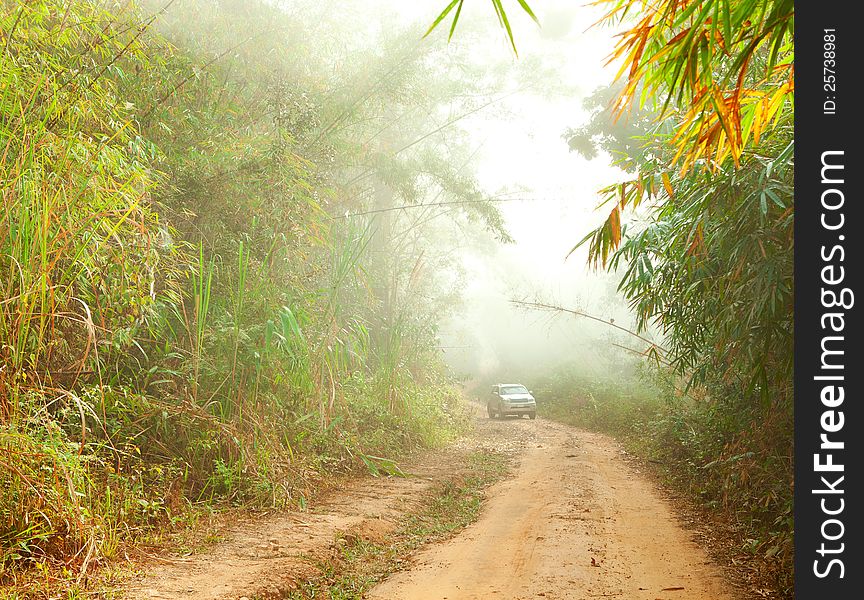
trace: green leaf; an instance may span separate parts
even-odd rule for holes
[[[452,38],[459,18],[461,13],[462,7],[464,3],[464,0],[459,0],[459,4],[456,12],[453,19],[449,33],[448,38],[448,43]]]
[[[776,205],[780,208],[785,210],[787,207],[785,203],[781,199],[772,189],[766,187],[765,193],[772,201]]]
[[[518,0],[519,4],[528,15],[539,25],[540,25],[539,19],[536,16],[528,4],[525,0]]]
[[[512,31],[506,13],[500,0],[492,0],[492,3],[506,31],[513,50],[515,55],[518,57],[518,53]]]
[[[429,28],[423,36],[423,38],[427,37],[440,23],[458,3],[461,9],[462,0],[452,0],[452,2],[442,11]],[[455,25],[455,18],[454,20],[454,27]],[[458,16],[458,10],[457,12],[457,18]],[[452,35],[452,29],[451,32]]]

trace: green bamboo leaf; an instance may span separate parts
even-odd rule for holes
[[[723,34],[727,44],[732,44],[731,16],[730,13],[729,0],[722,0],[720,4],[722,8],[723,14],[722,22],[724,30]]]
[[[462,0],[452,0],[452,2],[442,11],[422,37],[424,38],[428,36],[441,22],[450,12],[458,3],[461,9]]]
[[[506,31],[513,50],[515,55],[518,57],[518,52],[516,47],[514,37],[506,13],[500,0],[491,0],[498,16]]]
[[[519,4],[528,15],[539,25],[540,25],[539,19],[536,16],[528,4],[525,0],[518,0]]]
[[[772,189],[766,188],[764,193],[771,199],[773,203],[781,209],[786,209],[787,207],[785,203],[781,199]]]
[[[448,42],[452,40],[453,35],[455,31],[456,26],[459,19],[464,2],[464,0],[459,0],[458,8],[457,9],[452,22],[448,37]]]

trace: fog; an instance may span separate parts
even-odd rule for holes
[[[571,151],[563,137],[564,129],[581,125],[590,117],[582,100],[595,89],[613,83],[615,66],[605,66],[614,38],[595,24],[601,16],[597,8],[566,0],[554,0],[533,5],[542,26],[538,27],[516,9],[511,16],[519,57],[514,56],[487,3],[471,3],[461,20],[464,31],[458,30],[449,45],[468,49],[480,65],[513,79],[516,91],[489,109],[458,123],[478,150],[472,165],[486,191],[503,193],[507,200],[498,205],[513,243],[464,248],[458,258],[465,275],[461,307],[444,322],[440,331],[442,352],[459,377],[472,384],[523,379],[527,381],[561,365],[598,378],[608,373],[611,363],[632,362],[633,357],[619,347],[628,345],[628,336],[611,327],[576,315],[534,310],[515,305],[513,301],[534,301],[577,310],[633,328],[632,318],[623,300],[616,293],[616,275],[589,269],[585,247],[572,251],[577,242],[606,218],[596,191],[623,177],[611,156],[602,152],[590,161]],[[386,14],[387,9],[396,10],[403,24],[425,26],[438,12],[440,2],[376,2],[371,12]],[[521,90],[519,68],[528,61],[554,76]],[[433,43],[445,44],[445,30],[429,35]]]
[[[479,436],[463,436],[478,420],[465,398],[483,400],[491,420],[511,412],[612,434],[671,474],[683,493],[735,526],[730,547],[756,561],[747,573],[778,573],[778,584],[790,591],[793,556],[795,258],[794,7],[788,2],[599,2],[544,0],[21,0],[2,3],[0,225],[0,424],[0,501],[0,581],[51,582],[43,597],[91,593],[102,579],[88,568],[113,564],[136,540],[184,537],[202,511],[302,509],[347,474],[402,475],[398,463],[459,462],[433,486],[453,484],[457,522],[465,521],[464,501],[500,474],[526,436],[550,435],[559,458],[580,434],[552,425],[480,420]],[[489,385],[525,385],[537,402],[492,401]],[[833,29],[823,31],[826,65],[840,47]],[[843,279],[841,244],[823,262]],[[357,591],[374,579],[359,571],[343,581]],[[304,590],[335,582],[326,568]],[[459,438],[458,452],[434,452]],[[829,325],[842,334],[845,312]]]
[[[609,85],[615,77],[615,68],[604,66],[614,42],[605,30],[590,27],[601,17],[596,8],[565,0],[537,3],[533,6],[542,26],[538,27],[522,14],[513,14],[519,57],[515,57],[486,4],[477,2],[463,20],[476,24],[478,29],[461,41],[458,31],[452,44],[469,45],[492,69],[506,62],[512,75],[520,61],[537,61],[557,76],[539,88],[520,91],[502,101],[501,110],[479,115],[461,124],[479,148],[475,163],[477,176],[487,190],[514,190],[512,196],[520,199],[499,204],[514,243],[490,247],[484,252],[468,249],[460,257],[466,273],[462,310],[452,316],[442,328],[441,342],[448,361],[460,376],[470,381],[509,380],[533,377],[563,363],[588,375],[603,376],[612,361],[625,361],[632,358],[613,344],[628,345],[627,334],[579,316],[526,309],[512,304],[513,300],[530,300],[575,309],[631,327],[632,319],[624,301],[615,294],[616,276],[588,268],[584,246],[569,254],[577,242],[605,219],[605,211],[597,209],[599,189],[621,179],[622,174],[613,164],[614,158],[603,152],[590,161],[571,151],[562,136],[566,128],[582,125],[590,115],[582,105],[584,97],[598,87]],[[435,12],[435,2],[399,3],[403,19],[427,22]],[[443,31],[429,37],[443,44]]]
[[[539,28],[514,2],[509,14],[518,53],[516,57],[488,2],[468,2],[451,41],[447,41],[449,17],[425,39],[421,36],[446,4],[440,0],[406,2],[391,0],[354,0],[339,2],[280,1],[273,4],[303,25],[296,31],[263,32],[268,36],[295,36],[299,47],[310,38],[315,40],[310,62],[320,61],[335,71],[355,53],[386,53],[376,42],[402,35],[406,45],[432,48],[453,60],[450,73],[445,67],[443,77],[485,77],[493,88],[491,100],[469,104],[455,85],[453,102],[436,107],[432,122],[446,123],[433,139],[466,160],[461,170],[470,172],[501,213],[510,242],[502,244],[490,230],[457,228],[444,223],[449,213],[422,221],[441,254],[429,285],[450,302],[443,304],[436,324],[441,352],[459,380],[476,383],[530,378],[563,364],[596,377],[608,372],[611,363],[632,362],[634,357],[620,346],[633,346],[626,333],[588,318],[515,306],[513,301],[538,302],[578,310],[632,329],[634,324],[625,304],[616,293],[616,275],[588,268],[585,248],[572,248],[604,220],[609,210],[598,209],[599,189],[622,178],[612,156],[601,152],[591,161],[570,150],[563,136],[566,129],[582,125],[591,115],[582,102],[593,90],[612,84],[616,67],[604,65],[615,41],[606,30],[593,26],[601,16],[597,8],[566,0],[553,0],[531,3],[540,21]],[[416,224],[407,210],[373,220],[373,228],[386,227],[396,238]],[[191,21],[181,2],[169,8],[162,20],[186,31]],[[390,139],[393,146],[400,144],[400,115],[375,136]],[[347,98],[363,93],[367,80],[361,72],[355,78],[358,89],[336,90]],[[441,194],[433,190],[414,197],[410,204],[433,204]],[[199,43],[218,57],[225,51],[205,34]],[[220,7],[244,16],[243,3],[224,1]],[[393,255],[381,261],[407,262],[416,259],[389,248]],[[429,116],[407,114],[409,119]]]

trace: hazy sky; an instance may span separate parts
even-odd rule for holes
[[[474,165],[479,180],[489,192],[518,188],[527,190],[514,195],[536,200],[499,204],[515,244],[499,247],[495,256],[464,256],[469,275],[465,312],[444,330],[442,344],[449,346],[471,345],[470,349],[447,351],[452,359],[470,353],[489,372],[502,367],[506,357],[521,351],[555,356],[563,360],[588,356],[583,346],[598,334],[597,326],[578,318],[564,317],[550,321],[548,316],[513,309],[508,302],[511,297],[538,297],[588,310],[600,316],[622,318],[621,305],[605,307],[609,294],[608,276],[592,274],[586,266],[584,248],[565,259],[572,246],[605,219],[604,211],[595,210],[600,199],[596,191],[622,177],[605,154],[589,161],[570,151],[562,135],[566,128],[583,124],[588,117],[582,107],[583,98],[598,87],[612,83],[616,69],[604,66],[614,44],[610,29],[593,26],[602,14],[582,0],[535,0],[530,3],[542,25],[538,28],[514,1],[505,1],[520,56],[515,58],[487,0],[468,0],[460,23],[489,23],[487,35],[462,35],[457,27],[453,43],[467,45],[472,54],[490,62],[510,61],[515,69],[519,62],[542,56],[544,66],[554,67],[555,77],[546,93],[518,93],[504,100],[502,110],[489,110],[459,124],[480,148]],[[401,2],[381,0],[376,5],[399,14],[407,22],[431,23],[447,3],[443,0]],[[445,45],[450,18],[426,41]]]

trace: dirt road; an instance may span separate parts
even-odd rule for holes
[[[385,542],[401,516],[427,497],[435,482],[452,475],[451,470],[466,468],[458,457],[477,449],[502,452],[514,458],[513,475],[487,489],[487,499],[479,520],[449,541],[428,547],[404,562],[406,568],[371,590],[366,597],[377,600],[560,599],[609,598],[623,600],[733,600],[738,598],[720,570],[678,522],[651,482],[626,460],[616,443],[604,436],[546,421],[478,419],[475,433],[449,449],[426,454],[408,467],[418,477],[358,481],[326,499],[312,513],[280,514],[237,525],[225,534],[226,540],[204,554],[152,564],[128,591],[132,598],[201,600],[282,596],[314,572],[314,561],[333,552],[339,537],[350,531]]]
[[[498,426],[533,434],[514,477],[493,486],[488,493],[489,501],[479,521],[452,540],[418,554],[415,567],[397,574],[371,591],[370,598],[380,600],[411,600],[526,599],[530,598],[561,599],[616,598],[630,600],[677,598],[691,600],[727,600],[734,598],[719,570],[676,521],[667,504],[659,496],[651,483],[623,460],[618,446],[605,436],[580,431],[551,422],[503,421]]]

